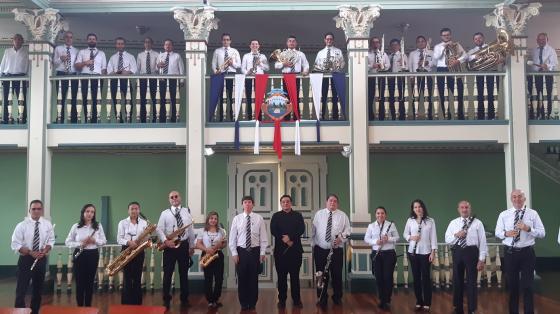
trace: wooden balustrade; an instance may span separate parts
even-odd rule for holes
[[[29,78],[25,77],[21,77],[0,77],[0,124],[26,124],[27,118],[27,109],[26,103],[28,98],[29,86]]]
[[[529,119],[538,120],[547,120],[551,119],[556,120],[560,119],[560,87],[559,83],[560,79],[560,72],[556,71],[557,72],[530,72],[527,76],[527,99]]]

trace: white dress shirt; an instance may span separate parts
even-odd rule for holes
[[[33,241],[36,221],[27,216],[23,221],[18,224],[14,230],[12,237],[11,246],[15,253],[19,253],[20,248],[25,247],[31,250],[33,249]],[[55,242],[55,237],[53,227],[51,222],[40,216],[39,221],[39,249],[42,250],[48,245],[52,248]]]
[[[545,238],[545,228],[538,214],[535,210],[528,208],[524,208],[525,212],[521,221],[526,225],[530,227],[530,232],[521,231],[519,240],[515,245],[516,248],[521,248],[535,245],[535,238]],[[504,232],[508,231],[515,230],[514,224],[516,208],[510,208],[500,213],[497,222],[495,230],[495,236],[503,240],[502,243],[507,246],[513,246],[514,237],[506,237]],[[519,215],[521,215],[520,211]]]
[[[123,70],[132,72],[132,74],[136,74],[138,70],[137,69],[137,65],[136,60],[133,55],[125,51],[124,50],[122,54],[123,60]],[[113,74],[117,72],[118,70],[119,56],[119,52],[118,52],[111,56],[109,60],[107,67],[107,71],[109,74]]]
[[[410,52],[408,60],[409,71],[412,72],[417,72],[418,68],[419,68],[420,58],[421,49],[420,49],[413,50],[415,51]],[[423,67],[426,71],[430,72],[432,71],[433,63],[433,52],[432,50],[422,49],[424,52],[424,57],[423,55],[424,63],[424,67]]]
[[[166,60],[168,53],[169,55],[168,75],[183,75],[184,73],[184,66],[183,61],[181,57],[178,53],[172,52],[163,52],[158,55],[157,63],[164,62]],[[163,67],[158,69],[160,74],[164,74],[164,68]]]
[[[475,218],[474,219],[467,230],[466,241],[466,246],[477,246],[479,250],[479,261],[485,261],[488,251],[485,231],[482,223],[479,219]],[[467,220],[467,225],[469,218],[458,217],[450,222],[446,231],[445,236],[445,242],[450,245],[456,244],[459,238],[455,237],[455,234],[463,229],[464,220]]]
[[[103,51],[98,50],[97,48],[93,48],[94,58],[94,68],[91,72],[89,65],[82,66],[81,74],[101,74],[104,69],[105,71],[107,67],[106,64],[107,64],[106,57]],[[85,61],[90,60],[90,56],[91,52],[90,48],[86,48],[81,50],[78,54],[75,63],[81,63]]]
[[[218,228],[218,231],[214,232],[210,231],[206,231],[206,230],[199,234],[197,240],[203,241],[202,242],[202,243],[206,248],[210,248],[216,245],[220,244],[224,236],[223,232]]]
[[[387,71],[390,67],[390,61],[388,56],[385,52],[381,52],[377,50],[375,51],[370,50],[368,53],[368,69],[370,73],[376,73],[380,71],[380,70],[380,69],[375,68],[377,69],[372,68],[374,64],[379,63],[383,65],[383,70],[382,68],[381,71]]]
[[[433,56],[433,61],[435,66],[438,67],[447,67],[447,64],[445,55],[445,51],[446,43],[442,42],[441,42],[434,47]],[[462,62],[466,61],[467,55],[462,46],[458,43],[457,42],[458,48],[458,55],[459,53],[458,60]]]
[[[330,249],[332,244],[333,243],[326,242],[326,232],[330,210],[326,208],[317,211],[313,219],[311,242],[312,247],[316,245],[324,249]],[[336,236],[341,236],[342,241],[340,245],[334,248],[341,247],[343,243],[347,241],[347,238],[350,234],[350,225],[348,217],[342,210],[338,209],[332,212],[331,241],[335,240]]]
[[[389,56],[388,55],[391,72],[396,73],[408,70],[408,59],[406,55],[407,54],[402,54],[401,51],[391,53]]]
[[[139,218],[137,223],[133,223],[129,216],[125,219],[121,220],[118,224],[117,243],[121,245],[128,245],[128,241],[136,241],[140,235],[141,235],[148,225],[147,221],[143,219]]]
[[[548,65],[548,71],[556,71],[558,67],[558,58],[555,49],[550,46],[551,45],[546,44],[543,48],[542,63]],[[540,54],[540,49],[541,48],[537,47],[531,50],[532,56],[532,61],[536,64],[541,64],[539,56]],[[540,68],[536,66],[532,66],[532,71],[539,71]]]
[[[489,46],[486,44],[481,45],[483,46],[476,46],[468,51],[467,54],[467,55],[464,61],[462,59],[463,63],[465,61],[471,61],[475,58],[474,57],[473,55],[480,50],[485,48]]]
[[[179,239],[180,241],[189,240],[189,248],[194,248],[196,237],[194,230],[192,217],[189,212],[189,208],[170,206],[172,207],[162,211],[159,219],[156,231],[159,237],[162,242],[168,239],[166,236],[170,234],[174,231],[178,229],[177,220],[175,216],[178,211],[182,220],[183,226],[191,224],[185,231]]]
[[[238,254],[237,247],[245,248],[246,244],[246,237],[247,213],[243,212],[235,216],[231,224],[230,236],[229,237],[229,246],[232,256],[237,256]],[[251,230],[251,247],[260,247],[260,255],[265,255],[268,244],[268,237],[265,224],[263,218],[258,214],[252,212],[248,215],[250,216]]]
[[[417,246],[416,251],[417,254],[423,254],[421,255],[431,254],[432,250],[437,250],[437,236],[436,229],[435,220],[429,217],[421,222],[422,226],[421,230],[420,239]],[[413,253],[414,248],[416,241],[411,240],[410,237],[418,235],[419,223],[413,218],[408,218],[403,234],[404,239],[409,242],[408,252]]]
[[[71,73],[75,73],[77,72],[74,65],[75,61],[76,61],[79,50],[72,46],[60,45],[54,49],[53,63],[56,71],[66,72]],[[61,58],[63,56],[67,56],[67,48],[69,48],[70,55],[70,59],[68,62],[69,66],[67,70],[67,61],[62,61]]]
[[[150,67],[151,73],[149,74],[156,74],[158,73],[157,62],[159,54],[159,53],[153,50],[146,50],[144,51],[139,53],[137,57],[137,60],[138,74],[148,74],[146,71],[147,59],[147,55],[149,51],[150,57]]]
[[[242,61],[241,68],[241,72],[246,75],[250,75],[255,74],[255,73],[252,72],[253,66],[253,60],[254,56],[253,53],[247,53],[243,56]],[[260,53],[259,52],[258,58],[261,62],[257,64],[256,68],[256,74],[263,74],[265,72],[269,71],[269,64],[267,58],[264,54]]]
[[[241,58],[239,53],[236,48],[228,47],[220,47],[214,51],[212,61],[212,70],[214,72],[224,64],[225,60],[225,51],[227,48],[228,54],[228,58],[232,58],[232,63],[227,68],[222,70],[221,72],[236,72],[241,66]]]
[[[377,221],[370,224],[369,223],[364,239],[365,242],[372,246],[372,250],[376,251],[380,249],[383,251],[388,250],[395,250],[395,243],[398,241],[399,237],[395,224],[389,221],[385,221],[381,224]],[[387,235],[389,241],[381,245],[377,244],[377,242],[381,237]]]
[[[308,73],[309,71],[309,64],[307,59],[304,53],[298,50],[296,50],[296,52],[298,56],[296,61],[294,64],[294,71],[293,73],[300,73],[304,72]],[[291,67],[286,66],[286,67],[282,64],[283,63],[278,61],[276,62],[275,63],[275,69],[282,69],[281,72],[284,73],[292,73],[292,72]]]
[[[105,245],[107,242],[101,223],[98,223],[98,229],[93,234],[94,230],[90,225],[86,225],[78,229],[78,223],[75,223],[72,227],[65,241],[65,245],[70,248],[79,248],[82,244],[85,239],[91,236],[95,239],[95,244],[89,244],[83,248],[86,249],[96,249],[101,246]]]
[[[29,60],[28,51],[26,47],[22,47],[16,51],[14,47],[9,47],[11,48],[6,49],[3,56],[0,66],[0,74],[28,74]]]
[[[560,229],[559,227],[558,240],[559,245],[560,243]]]
[[[330,48],[331,60],[337,60],[339,64],[338,70],[337,68],[335,72],[341,72],[344,70],[345,64],[344,56],[341,50],[340,49],[333,46],[329,47],[326,47],[319,51],[316,56],[315,63],[315,67],[322,68],[325,61],[328,53],[328,49]]]

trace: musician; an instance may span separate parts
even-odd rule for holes
[[[183,61],[180,54],[174,52],[174,42],[170,39],[165,39],[164,44],[164,52],[159,54],[157,60],[157,67],[161,75],[183,75],[185,70]],[[159,88],[161,105],[160,116],[160,122],[167,122],[167,110],[164,104],[168,101],[170,101],[171,112],[169,118],[171,122],[176,122],[176,110],[177,88],[177,79],[167,79],[163,77],[160,81]],[[166,92],[169,84],[169,89],[170,99],[166,100]]]
[[[188,295],[189,297],[188,276],[189,261],[194,252],[195,236],[192,217],[190,213],[190,209],[181,206],[182,199],[178,191],[170,191],[169,198],[170,207],[162,211],[157,226],[157,232],[160,240],[163,244],[164,249],[163,256],[163,296],[164,306],[169,310],[172,297],[170,293],[172,276],[174,272],[176,263],[178,263],[181,294],[180,293],[181,306],[185,308],[189,306]],[[184,227],[188,226],[182,233],[178,235],[179,245],[178,249],[174,240],[167,237],[176,230]]]
[[[97,34],[91,33],[86,36],[88,48],[79,51],[74,65],[77,71],[81,71],[80,75],[103,75],[107,74],[107,63],[105,53],[97,48]],[[88,101],[91,101],[92,106],[91,108],[92,112],[90,114],[92,120],[88,122],[97,123],[97,102],[98,104],[97,94],[98,88],[103,89],[103,80],[93,79],[83,79],[81,82],[81,90],[83,102],[83,108],[85,116],[88,117],[87,105]],[[91,95],[92,99],[87,99],[89,83],[91,86]],[[81,119],[78,116],[78,121]]]
[[[334,46],[334,34],[331,32],[327,32],[324,36],[325,47],[317,53],[314,66],[315,70],[326,73],[339,72],[343,72],[345,64],[343,55],[341,50]],[[328,117],[327,108],[329,84],[332,94],[332,102],[333,106],[332,113],[334,120],[338,120],[339,113],[338,112],[338,95],[334,84],[334,80],[331,78],[329,83],[329,78],[323,78],[322,87],[322,96],[321,100],[322,104],[322,119],[327,119]],[[331,68],[325,68],[325,65],[329,66]]]
[[[425,36],[420,35],[416,37],[416,49],[409,53],[408,65],[410,72],[422,72],[420,73],[432,72],[433,62],[433,51],[429,49]],[[433,77],[417,76],[416,81],[411,80],[412,85],[417,84],[418,95],[416,96],[424,95],[426,101],[426,95],[423,94],[427,84],[428,95],[427,96],[427,100],[428,110],[428,119],[433,119]],[[412,113],[416,116],[416,111]]]
[[[265,224],[262,216],[253,212],[254,202],[252,196],[244,196],[242,199],[243,212],[235,216],[231,224],[229,243],[229,247],[233,261],[236,266],[236,270],[238,278],[238,297],[242,310],[254,310],[258,299],[258,276],[262,271],[262,264],[265,260],[266,248],[268,245],[268,237]]]
[[[405,78],[401,77],[397,78],[393,77],[388,77],[387,80],[389,96],[390,112],[392,120],[396,120],[395,95],[395,88],[398,88],[399,120],[405,120],[405,116],[406,114],[404,104],[404,98]],[[403,50],[401,50],[401,43],[399,39],[392,39],[390,42],[390,46],[391,52],[389,56],[390,62],[389,72],[396,73],[408,71],[407,57]]]
[[[227,241],[225,231],[222,231],[219,225],[219,217],[217,212],[212,211],[207,215],[204,230],[198,237],[196,247],[202,251],[202,257],[207,255],[211,256],[218,253],[218,257],[208,265],[203,268],[204,276],[205,295],[208,302],[208,307],[213,308],[221,307],[223,305],[219,301],[222,291],[224,268],[224,256],[222,249],[226,247]]]
[[[53,62],[57,76],[61,76],[76,75],[77,72],[74,63],[77,57],[79,50],[73,46],[73,33],[67,30],[64,34],[64,44],[56,47],[54,51]],[[78,87],[78,80],[62,80],[56,82],[56,93],[62,92],[61,98],[62,110],[60,123],[64,122],[65,113],[69,116],[69,120],[72,124],[77,122],[77,111],[76,106]],[[65,105],[68,98],[67,91],[68,93],[69,81],[71,88],[71,102],[70,106]],[[59,82],[60,82],[62,91],[59,88]],[[71,109],[65,112],[66,108]]]
[[[124,281],[121,298],[121,304],[142,305],[142,296],[141,281],[143,265],[145,257],[144,251],[142,251],[123,268],[123,279]],[[128,204],[128,211],[129,217],[120,221],[118,225],[117,243],[123,246],[121,252],[131,247],[133,250],[141,243],[137,243],[138,238],[148,226],[148,222],[140,217],[140,204],[134,201]]]
[[[537,37],[537,46],[532,51],[532,65],[531,70],[535,72],[541,72],[558,71],[558,58],[555,49],[548,44],[548,35],[545,33],[540,33]],[[534,82],[538,99],[542,99],[544,84],[546,84],[547,98],[547,104],[546,117],[544,106],[540,108],[540,112],[534,113],[532,107],[530,110],[530,118],[536,118],[540,117],[541,119],[550,118],[552,103],[554,79],[553,75],[536,75],[534,76],[528,76],[528,87],[529,95],[533,95],[533,80]]]
[[[463,284],[465,281],[465,270],[466,272],[466,285],[468,304],[468,313],[475,313],[477,308],[477,276],[478,272],[483,270],[488,251],[484,227],[481,221],[472,215],[471,206],[468,201],[464,200],[458,203],[458,210],[460,217],[454,219],[449,224],[445,234],[445,242],[451,246],[453,262],[453,297],[454,313],[459,314],[464,314],[463,301]]]
[[[97,269],[99,258],[99,248],[107,243],[102,225],[96,219],[96,207],[92,204],[87,204],[82,207],[79,222],[73,225],[65,241],[66,246],[73,249],[74,262],[73,266],[76,282],[76,298],[78,307],[90,307],[92,303],[92,297],[94,286],[94,280]]]
[[[32,296],[30,306],[33,314],[38,314],[41,303],[41,297],[47,264],[47,256],[55,242],[54,230],[51,222],[42,217],[44,212],[42,200],[32,200],[29,206],[29,216],[19,223],[14,230],[12,237],[11,247],[19,256],[17,266],[17,278],[15,303],[14,307],[19,308],[26,308],[25,302],[25,298],[29,285],[31,279],[33,283]],[[34,263],[33,269],[31,269]]]
[[[241,68],[242,73],[248,76],[253,76],[256,74],[263,74],[269,70],[269,64],[266,56],[259,52],[260,46],[260,41],[257,39],[252,39],[250,43],[250,48],[251,52],[247,53],[243,56]],[[252,120],[252,93],[254,78],[246,78],[245,83],[245,90],[247,105],[247,114],[248,120]],[[255,119],[259,119],[256,116]]]
[[[325,275],[323,279],[324,289],[317,289],[317,297],[319,298],[317,305],[324,309],[327,307],[328,295],[327,288],[329,284],[329,278],[332,278],[332,285],[333,291],[332,300],[335,305],[340,305],[342,302],[342,283],[343,253],[343,243],[347,241],[346,237],[350,234],[350,225],[348,217],[344,212],[338,209],[339,199],[336,194],[329,194],[326,200],[326,208],[318,210],[313,219],[311,242],[313,252],[315,267],[316,271],[321,271]],[[327,274],[325,271],[327,260],[330,254],[330,264]]]
[[[379,107],[378,120],[384,120],[385,116],[384,101],[385,103],[385,87],[386,81],[385,77],[368,77],[368,110],[369,120],[373,120],[375,116],[375,96],[377,92],[379,95]],[[372,37],[370,40],[370,49],[368,53],[368,70],[370,74],[373,74],[386,71],[390,68],[390,61],[387,55],[383,50],[381,41],[379,37]]]
[[[295,63],[288,61],[280,62],[282,61],[275,61],[275,69],[279,70],[283,73],[290,73],[301,74],[304,76],[308,75],[309,71],[309,63],[304,53],[298,50],[298,45],[297,38],[293,35],[289,35],[286,41],[287,50],[298,55],[297,56]],[[301,82],[301,78],[296,78],[297,99],[299,112],[304,108],[299,108],[299,94]],[[284,81],[284,90],[287,94],[287,87]]]
[[[488,119],[491,120],[495,119],[494,96],[494,84],[498,82],[498,79],[491,75],[486,76],[476,76],[476,82],[478,97],[477,95],[478,106],[477,113],[477,117],[480,121],[485,119],[484,106],[484,95],[487,94],[488,110]],[[478,32],[473,35],[473,42],[475,47],[471,49],[467,52],[467,60],[470,61],[474,60],[474,54],[483,49],[489,47],[485,42],[485,38],[482,32]],[[484,90],[485,83],[484,85],[486,79],[486,88],[486,94]]]
[[[537,239],[545,238],[545,229],[538,212],[524,205],[526,200],[525,194],[522,190],[516,189],[511,192],[511,200],[513,207],[500,213],[497,222],[495,230],[495,236],[503,240],[504,248],[504,264],[507,283],[509,287],[509,313],[519,313],[519,289],[521,288],[523,295],[524,313],[534,313],[533,294],[533,288],[534,274],[536,259],[534,248],[536,238]]]
[[[435,220],[429,216],[427,208],[424,202],[419,199],[415,199],[411,204],[410,216],[405,226],[403,237],[409,244],[407,255],[411,264],[416,300],[415,310],[430,310],[432,298],[431,264],[436,256],[437,244],[437,237]]]
[[[450,28],[442,28],[440,31],[440,36],[443,41],[434,47],[433,57],[433,61],[436,67],[436,72],[450,72],[450,68],[456,68],[460,66],[460,64],[466,60],[467,56],[462,46],[458,43],[452,41],[452,34]],[[447,81],[447,88],[452,95],[455,90],[455,78],[452,74],[446,77],[440,76],[437,77],[437,82],[438,90],[441,106],[441,112],[445,114],[445,81]],[[458,77],[457,82],[458,114],[459,119],[464,119],[463,95],[464,91],[463,80]],[[451,44],[456,44],[457,58],[448,62],[446,54],[446,50]],[[447,119],[451,119],[450,112]]]
[[[372,247],[371,260],[372,258],[372,272],[376,279],[379,301],[378,308],[385,310],[390,311],[390,306],[393,287],[393,274],[397,260],[395,248],[395,244],[399,238],[398,232],[394,223],[386,220],[388,214],[384,206],[378,206],[375,211],[376,221],[368,225],[366,233],[363,240]]]
[[[275,241],[274,250],[274,258],[277,275],[278,293],[278,308],[283,309],[286,307],[287,292],[287,275],[290,274],[290,281],[291,295],[294,308],[304,308],[301,300],[300,291],[299,274],[302,262],[302,256],[303,250],[301,242],[301,237],[305,231],[305,224],[302,214],[292,209],[292,197],[286,194],[281,196],[280,200],[281,210],[273,214],[270,223],[271,233],[274,237]]]
[[[215,74],[219,74],[221,73],[234,75],[241,66],[241,60],[240,55],[237,49],[231,47],[231,35],[228,33],[223,33],[221,38],[222,40],[222,46],[214,51],[212,62],[212,68]],[[228,116],[233,117],[232,109],[233,105],[233,78],[225,79],[225,84],[227,101],[231,104]],[[221,96],[218,111],[219,121],[223,121],[223,111],[224,101]],[[223,95],[223,88],[219,93]]]
[[[122,37],[117,37],[115,40],[115,44],[117,52],[110,58],[107,67],[107,72],[111,75],[129,75],[137,73],[137,65],[135,57],[131,54],[125,51],[126,40]],[[122,99],[126,99],[126,96],[129,84],[128,79],[111,79],[110,84],[112,101],[115,115],[120,117],[120,123],[124,122],[122,116],[116,112],[116,107],[117,101],[116,97],[118,85],[120,85],[120,89],[119,91],[122,95]],[[133,90],[131,84],[130,89],[131,95]],[[130,117],[124,117],[127,119]]]
[[[157,62],[159,53],[153,50],[153,39],[147,36],[144,40],[144,51],[140,52],[137,57],[138,74],[150,76],[156,74],[157,70]],[[148,88],[148,82],[151,102],[150,104],[155,108],[157,89],[157,80],[152,78],[152,79],[139,79],[141,109],[140,118],[142,123],[150,121],[155,122],[155,110],[152,113],[152,117],[147,117],[146,104],[147,103],[146,96]]]
[[[0,64],[0,77],[20,77],[28,74],[29,66],[29,62],[28,49],[23,47],[24,40],[22,34],[15,34],[12,39],[13,47],[6,49]],[[12,80],[12,81],[4,81],[2,82],[4,98],[4,115],[3,119],[4,123],[13,123],[13,121],[9,121],[8,112],[8,106],[11,106],[8,100],[10,91],[15,92],[16,97],[19,97],[20,93],[20,85],[22,89],[24,102],[23,120],[17,123],[26,123],[26,110],[27,88],[27,83],[23,81],[23,85],[20,80]],[[12,86],[10,90],[10,82]]]

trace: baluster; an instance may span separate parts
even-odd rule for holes
[[[176,112],[175,119],[176,117],[176,122],[180,122],[180,118],[181,102],[181,97],[180,88],[177,88],[176,91],[176,97],[175,108]]]
[[[13,124],[14,120],[13,119],[12,111],[13,101],[13,91],[9,91],[8,96],[8,103],[7,107],[8,111],[8,122],[9,124]]]
[[[171,120],[171,108],[170,85],[170,81],[168,78],[166,81],[165,104],[166,116],[166,121],[164,122],[169,123]]]
[[[146,123],[149,123],[153,121],[152,116],[152,102],[151,89],[151,85],[149,82],[149,80],[148,79],[146,85],[147,90],[146,95],[146,102],[145,106],[146,110]],[[156,92],[157,94],[157,89]]]
[[[161,88],[160,80],[157,80],[156,100],[155,107],[156,105],[155,111],[156,109],[156,122],[159,123],[160,121],[161,109],[163,105],[162,103],[161,96],[162,91],[161,90],[162,86]]]
[[[4,100],[3,93],[3,88],[1,83],[0,86],[0,124],[2,124],[4,123],[3,119],[4,109],[3,111],[4,107],[3,104]]]
[[[546,79],[545,75],[540,77],[543,79],[543,85],[542,89],[543,91],[540,105],[541,105],[540,109],[541,115],[541,119],[544,120],[549,118],[548,115],[548,104],[549,106],[548,99],[549,91],[547,87],[546,86]]]
[[[154,292],[155,288],[154,284],[155,272],[155,248],[156,247],[152,246],[150,256],[150,266],[149,271],[150,289],[152,293]]]
[[[442,97],[439,92],[439,88],[437,86],[437,77],[431,77],[433,78],[433,82],[435,86],[432,88],[435,88],[433,92],[433,100],[432,98],[433,106],[433,120],[437,120],[442,118],[443,114],[440,114],[442,106]]]
[[[494,96],[493,99],[494,115],[494,119],[499,119],[499,107],[498,107],[500,103],[499,98],[500,98],[498,85],[499,86],[503,86],[501,80],[501,76],[494,76],[494,85],[493,90],[492,92]]]
[[[440,288],[440,267],[438,253],[439,249],[434,256],[433,263],[432,261],[433,268],[432,266],[433,282],[433,286],[436,288]]]
[[[222,100],[223,104],[221,109],[222,111],[222,121],[228,121],[227,111],[228,107],[227,90],[227,80],[224,76],[224,84],[222,96]]]
[[[399,95],[404,104],[404,114],[405,118],[403,119],[408,120],[409,118],[410,101],[409,94],[409,90],[410,84],[408,83],[409,79],[408,75],[407,77],[403,77],[403,87],[402,91],[404,95]],[[417,111],[415,111],[413,115],[413,119],[417,119],[416,118]]]
[[[163,281],[163,256],[160,260],[160,284],[162,287]]]
[[[444,278],[445,286],[448,290],[449,289],[451,285],[451,272],[450,261],[449,246],[445,244],[444,249],[444,257],[443,261],[444,267],[443,266],[444,272]]]
[[[303,79],[301,79],[300,88],[298,94],[298,109],[300,117],[300,119],[304,119],[304,108],[303,89]]]
[[[57,264],[56,283],[56,291],[57,293],[61,293],[62,285],[62,266],[63,268],[62,259],[62,254],[61,250],[58,250],[57,257]]]
[[[117,80],[116,103],[115,101],[116,120],[116,123],[121,123],[122,115],[121,113],[122,109],[122,97],[120,84],[120,80]]]
[[[62,106],[63,108],[62,101],[62,96],[63,98],[62,91],[62,80],[59,80],[57,81],[60,87],[60,89],[57,93],[56,109],[57,111],[56,123],[62,123]]]
[[[119,283],[117,287],[118,290],[121,291],[122,291],[122,290],[124,286],[124,275],[123,271],[119,271],[118,274],[118,279]]]
[[[93,80],[88,80],[88,85],[86,95],[86,101],[85,99],[86,105],[86,111],[87,113],[85,119],[86,123],[91,123],[92,117],[92,104],[93,100],[92,95],[92,84]]]
[[[552,119],[558,120],[559,119],[560,105],[559,103],[560,99],[560,84],[558,84],[558,80],[560,79],[560,76],[556,76],[554,79],[553,91],[554,89],[555,93],[553,93],[553,104]]]
[[[96,96],[97,101],[96,104],[96,120],[98,124],[101,120],[100,115],[101,117],[101,106],[102,108],[101,102],[102,98],[101,97],[101,80],[99,80],[98,85]]]
[[[125,80],[126,83],[125,88],[125,94],[126,92],[125,99],[125,112],[126,118],[125,116],[124,122],[129,123],[131,123],[132,119],[132,86],[131,86],[129,81]]]
[[[489,120],[490,96],[491,94],[495,100],[494,90],[493,88],[490,92],[488,89],[488,76],[484,76],[484,86],[483,93],[484,91],[483,99],[484,113],[484,117],[483,119]],[[492,105],[493,105],[495,109],[495,105],[494,102]],[[493,78],[494,80],[494,76],[490,76]],[[496,82],[494,82],[494,85],[496,85]]]
[[[535,76],[529,76],[532,81],[532,85],[530,87],[530,91],[528,87],[528,109],[529,119],[535,119],[536,115],[535,107],[536,105],[536,97],[539,97],[536,93],[535,78]]]
[[[144,258],[142,267],[141,284],[141,288],[143,292],[146,290],[147,281],[146,276],[147,278],[147,262],[146,258]]]
[[[238,114],[238,120],[242,121],[246,121],[247,119],[247,107],[248,98],[247,100],[245,89],[244,90],[242,93],[242,98],[240,111]],[[247,78],[246,80],[248,80]]]
[[[395,289],[397,288],[398,278],[398,263],[396,263],[395,266],[395,268],[393,272],[393,288]],[[373,265],[372,266],[373,268]]]
[[[23,87],[26,82],[24,81],[20,81],[20,88],[18,96],[18,103],[17,101],[18,107],[17,105],[18,113],[18,124],[22,124],[24,120],[24,96]]]
[[[484,272],[484,268],[482,271],[478,271],[477,269],[477,287],[480,288],[481,286],[482,276]]]
[[[328,87],[327,100],[327,108],[328,114],[327,112],[328,117],[327,120],[333,120],[333,107],[332,96],[332,92],[330,80],[327,80]]]
[[[140,123],[141,121],[141,106],[140,87],[140,82],[138,79],[135,89],[136,87],[135,99],[136,119],[136,123]],[[147,93],[149,94],[149,87],[148,89],[147,87],[148,91]]]
[[[254,84],[255,80],[253,77],[253,85],[251,97],[252,97],[252,105],[250,109],[251,111],[251,117],[255,120],[258,118],[256,117],[255,116],[256,112],[255,107],[255,91]]]
[[[455,89],[453,92],[448,84],[446,91],[448,92],[448,96],[449,104],[452,104],[452,106],[450,105],[448,110],[451,110],[451,106],[452,107],[454,111],[452,116],[455,117],[452,119],[458,120],[459,116],[458,115],[459,108],[458,97],[456,97],[455,92],[458,88],[458,83],[457,76],[454,74],[450,74],[454,77]]]
[[[73,264],[73,251],[72,249],[68,249],[68,253],[67,272],[67,293],[70,294],[72,290]]]
[[[171,290],[173,295],[175,292],[176,284],[175,279],[176,275],[175,277],[175,270],[172,275],[171,282]]]
[[[427,120],[428,114],[427,107],[425,101],[425,96],[424,91],[420,83],[420,82],[424,82],[424,85],[426,85],[426,77],[410,77],[410,83],[412,87],[412,91],[413,95],[411,98],[412,104],[412,108],[414,115],[414,119],[419,119],[420,115],[419,111],[422,106],[424,109],[424,116]]]
[[[106,119],[107,123],[110,123],[111,121],[112,111],[112,107],[113,101],[111,93],[111,86],[110,81],[109,79],[107,86],[106,92],[105,103]]]
[[[73,80],[68,80],[68,87],[66,95],[64,96],[66,100],[66,113],[67,117],[66,118],[68,123],[71,123],[72,109],[72,94],[71,89],[72,91]],[[78,94],[82,93],[81,92],[78,87]],[[79,79],[78,81],[78,86],[79,84]]]
[[[390,112],[389,92],[389,88],[387,82],[387,78],[385,77],[383,77],[385,84],[383,92],[385,96],[384,103],[384,112],[385,110],[384,116],[384,120],[389,120],[391,119]]]
[[[114,281],[114,276],[109,276],[108,279],[108,290],[109,292],[113,292],[115,288]],[[109,252],[109,264],[113,262],[114,258],[114,251],[112,247],[110,247],[108,248]]]
[[[485,266],[487,283],[487,287],[490,288],[492,285],[492,279],[491,281],[493,268],[492,260],[490,254],[487,254],[485,261]]]
[[[403,248],[403,253],[404,251],[403,258],[403,268],[404,286],[406,288],[408,288],[408,284],[409,280],[408,281],[409,275],[409,263],[407,251],[407,245],[404,245]]]
[[[97,281],[98,291],[100,291],[100,293],[103,289],[104,269],[104,253],[105,251],[103,247],[100,247],[99,250],[99,257],[100,255],[98,262]]]
[[[498,245],[496,245],[496,258],[495,262],[496,268],[496,273],[498,289],[502,287],[502,274],[501,265],[500,250]]]

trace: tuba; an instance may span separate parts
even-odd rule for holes
[[[449,42],[446,46],[444,52],[446,63],[450,72],[459,72],[463,71],[463,67],[461,63],[458,64],[454,66],[450,66],[451,62],[459,59],[463,50],[461,46],[456,42]]]
[[[497,39],[486,47],[481,49],[472,55],[470,60],[467,64],[469,70],[474,71],[486,71],[495,69],[497,65],[505,63],[507,56],[513,52],[513,45],[512,40],[506,30],[501,28],[497,30]]]
[[[277,61],[283,63],[289,63],[296,64],[299,58],[299,55],[295,49],[285,49],[283,50],[277,49],[272,52],[272,53],[269,58],[271,60]]]
[[[113,276],[117,273],[133,259],[139,254],[148,248],[152,246],[152,241],[150,237],[151,233],[155,231],[157,227],[155,224],[149,224],[144,230],[138,237],[135,241],[137,245],[135,248],[129,247],[120,253],[120,255],[115,259],[106,267],[106,271],[109,276]]]
[[[219,256],[218,250],[213,254],[211,255],[207,254],[203,256],[200,260],[200,264],[202,268],[204,268],[211,264],[214,260],[216,260]],[[225,229],[223,228],[219,228],[223,236],[222,237],[221,241],[222,243],[227,240],[227,233]]]

